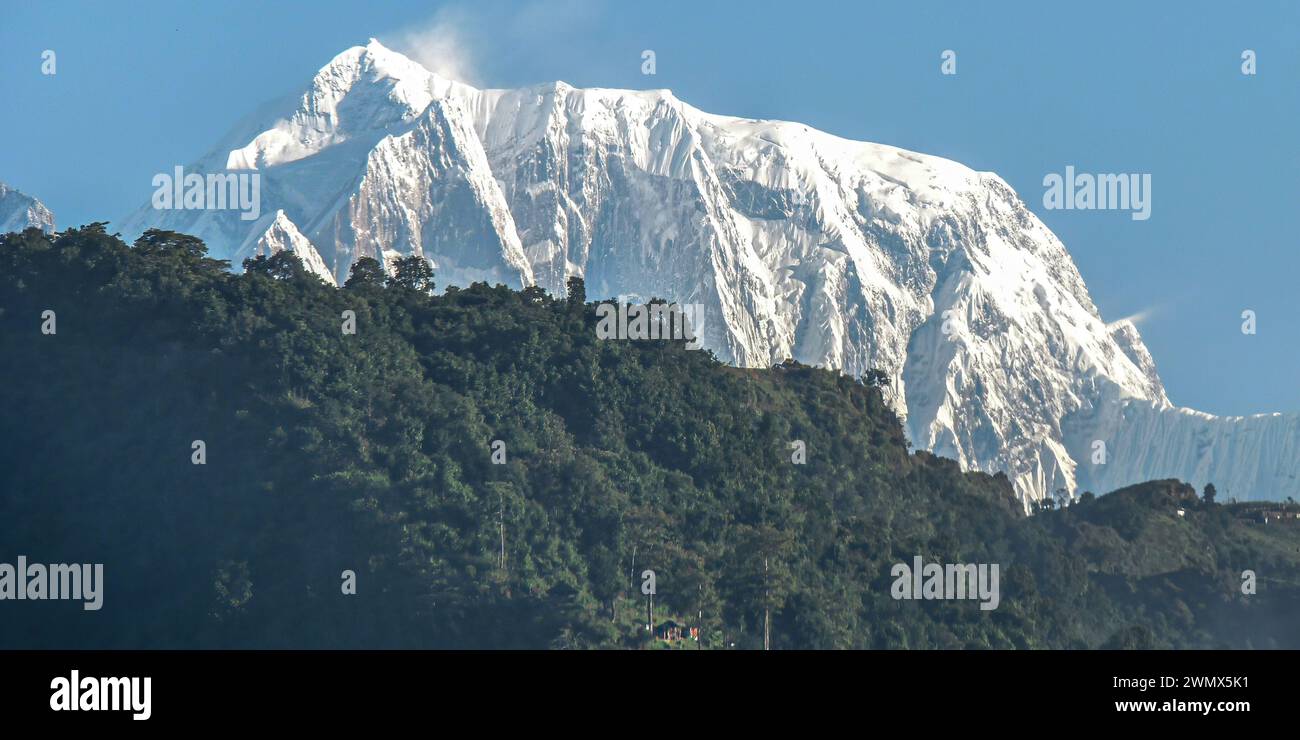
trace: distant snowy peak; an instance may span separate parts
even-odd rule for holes
[[[331,270],[314,246],[285,214],[283,210],[278,210],[262,217],[252,228],[249,238],[236,250],[232,258],[236,265],[242,265],[243,260],[261,256],[271,256],[282,251],[291,252],[301,259],[305,268],[329,284],[337,287],[338,283]]]
[[[38,200],[0,182],[0,234],[24,230],[31,227],[39,228],[48,233],[52,233],[55,229],[54,217],[50,210]]]
[[[270,117],[261,133],[245,145],[225,154],[225,167],[229,169],[258,169],[294,162],[350,141],[359,140],[370,144],[387,133],[419,116],[435,98],[445,95],[457,84],[437,77],[413,61],[384,47],[373,39],[368,45],[349,48],[319,71],[292,109]]]
[[[702,339],[722,360],[762,367],[789,358],[858,375],[876,367],[890,376],[887,398],[905,421],[914,444],[957,459],[967,468],[1007,473],[1027,501],[1096,482],[1119,485],[1162,476],[1192,479],[1209,469],[1232,478],[1243,496],[1279,496],[1277,464],[1243,457],[1218,441],[1197,453],[1133,456],[1105,473],[1085,468],[1097,440],[1230,438],[1231,420],[1206,426],[1195,414],[1175,414],[1136,326],[1103,320],[1066,248],[999,177],[945,159],[835,136],[798,123],[737,118],[701,112],[665,90],[580,89],[561,82],[507,90],[483,90],[446,80],[374,40],[337,55],[297,94],[250,116],[199,163],[199,169],[255,169],[261,178],[262,211],[275,217],[250,224],[227,212],[138,210],[124,230],[161,226],[202,236],[218,257],[286,247],[302,255],[312,270],[343,282],[356,259],[421,255],[433,262],[440,287],[486,281],[562,292],[569,276],[582,276],[590,297],[664,298],[703,306]],[[1258,450],[1266,461],[1277,459],[1288,426],[1271,422]],[[1149,407],[1156,416],[1138,438],[1116,427]]]

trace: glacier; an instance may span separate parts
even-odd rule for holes
[[[253,170],[262,176],[263,218],[251,224],[230,211],[156,210],[146,203],[122,222],[127,235],[155,226],[199,235],[218,257],[233,259],[289,249],[326,282],[341,284],[356,259],[422,255],[434,265],[439,286],[484,281],[562,293],[569,276],[584,277],[589,298],[662,299],[705,306],[703,341],[722,360],[745,366],[768,366],[789,358],[859,376],[875,367],[890,377],[885,393],[916,446],[955,459],[966,469],[1006,473],[1024,503],[1091,487],[1103,491],[1148,479],[1177,477],[1198,486],[1211,482],[1237,499],[1282,498],[1298,492],[1300,413],[1219,418],[1176,407],[1168,399],[1149,352],[1131,322],[1104,322],[1065,247],[998,175],[886,145],[846,140],[798,123],[737,118],[701,112],[665,90],[578,89],[560,81],[518,89],[480,89],[440,77],[374,40],[336,55],[299,93],[264,107],[234,127],[191,171]]]

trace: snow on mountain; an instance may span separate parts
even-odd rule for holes
[[[247,239],[232,255],[232,262],[241,265],[244,259],[260,256],[269,256],[286,250],[295,254],[302,260],[304,267],[331,285],[339,285],[333,274],[314,246],[285,214],[283,210],[278,210],[264,216],[253,226]]]
[[[1080,488],[1107,492],[1136,480],[1176,477],[1200,486],[1213,482],[1222,500],[1295,497],[1300,485],[1300,415],[1294,413],[1220,417],[1184,408],[1157,406],[1144,401],[1132,400],[1117,404],[1104,404],[1076,412],[1075,416],[1062,420],[1067,447],[1078,452],[1079,465],[1077,479]],[[1099,429],[1107,431],[1104,463],[1092,461]]]
[[[38,200],[0,182],[0,234],[24,230],[30,227],[37,227],[48,233],[52,233],[55,228],[53,215],[46,206]]]
[[[430,256],[442,283],[464,285],[478,281],[527,285],[533,282],[530,264],[523,251],[511,212],[497,181],[492,176],[485,153],[465,112],[455,99],[433,100],[407,130],[384,137],[369,152],[356,188],[331,211],[316,217],[318,240],[333,251],[338,278],[343,281],[352,262],[363,255],[378,258],[386,250]]]
[[[568,276],[584,276],[589,297],[657,297],[705,305],[702,340],[723,359],[747,366],[765,366],[788,358],[859,374],[876,367],[890,374],[889,400],[904,419],[913,442],[977,470],[1006,472],[1026,500],[1087,485],[1103,490],[1163,476],[1231,482],[1234,496],[1275,498],[1293,494],[1297,416],[1216,418],[1172,407],[1135,326],[1104,323],[1066,249],[1001,178],[943,159],[877,144],[849,141],[796,123],[742,119],[703,113],[663,90],[578,89],[561,82],[511,90],[481,90],[446,80],[373,41],[338,54],[301,93],[250,117],[192,170],[256,170],[270,224],[243,222],[235,212],[140,209],[128,219],[123,232],[158,226],[203,236],[217,256],[235,256],[266,239],[309,256],[340,283],[358,257],[422,254],[434,262],[440,286],[484,280],[562,292]],[[1096,441],[1107,442],[1107,463],[1091,463]],[[1124,453],[1130,445],[1166,445],[1171,449]],[[1252,445],[1235,437],[1250,429]]]

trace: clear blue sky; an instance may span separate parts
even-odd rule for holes
[[[1002,175],[1070,248],[1105,319],[1145,313],[1139,325],[1174,402],[1222,415],[1300,409],[1300,245],[1295,221],[1300,190],[1300,3],[1079,2],[1070,7],[1045,2],[609,2],[566,0],[509,4],[487,0],[451,4],[399,2],[60,2],[0,1],[0,179],[49,204],[61,226],[120,218],[150,197],[152,174],[198,158],[256,104],[296,90],[336,53],[373,35],[398,50],[419,29],[452,30],[457,65],[475,84],[502,87],[559,79],[581,86],[666,87],[701,109],[740,116],[797,120],[846,137],[886,143],[954,159]],[[1153,205],[1150,221],[1132,221],[1125,212],[1043,211],[1042,178],[1071,164],[1082,171],[1152,173]],[[957,51],[958,75],[938,74],[943,49]],[[657,52],[657,77],[640,74],[642,49]],[[1243,49],[1258,52],[1258,75],[1241,75]],[[41,53],[49,48],[57,53],[57,75],[41,75]],[[1240,333],[1242,310],[1258,312],[1258,334]]]

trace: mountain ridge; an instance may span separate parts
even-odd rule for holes
[[[592,297],[660,298],[706,306],[703,342],[723,359],[744,366],[767,366],[789,358],[858,375],[877,367],[892,379],[886,398],[904,421],[913,444],[958,460],[964,468],[1008,473],[1025,503],[1102,480],[1111,488],[1148,479],[1178,477],[1201,486],[1217,470],[1216,484],[1250,498],[1291,496],[1300,464],[1283,454],[1298,415],[1254,417],[1272,446],[1257,453],[1273,467],[1234,457],[1232,434],[1212,433],[1171,404],[1135,325],[1104,322],[1066,248],[1000,178],[942,158],[834,136],[795,122],[744,119],[702,112],[663,90],[579,89],[560,81],[516,89],[479,89],[441,78],[373,40],[338,54],[286,108],[261,114],[203,158],[198,170],[255,169],[263,178],[263,197],[310,245],[336,284],[356,259],[424,254],[434,264],[440,285],[497,282],[561,293],[568,276],[582,276]],[[154,211],[147,205],[126,220],[125,233],[155,226],[199,235],[223,258],[253,237],[234,212]],[[1141,455],[1127,445],[1191,439],[1210,441],[1197,456]],[[1149,420],[1141,437],[1115,426],[1137,417]],[[1097,442],[1105,443],[1109,456],[1093,463]]]

